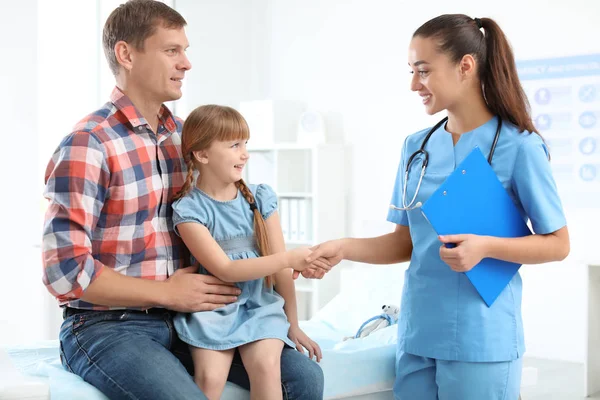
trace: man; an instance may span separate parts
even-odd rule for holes
[[[60,334],[61,361],[65,367],[96,387],[112,399],[199,399],[204,397],[189,375],[192,365],[187,347],[178,339],[172,323],[173,311],[190,312],[214,309],[235,301],[240,290],[213,277],[197,274],[195,266],[184,268],[186,250],[172,228],[171,198],[182,186],[186,171],[181,159],[180,142],[181,121],[175,118],[162,103],[181,98],[182,80],[191,65],[185,53],[188,43],[184,30],[186,22],[180,14],[161,2],[149,0],[131,0],[114,10],[104,26],[103,45],[110,67],[116,78],[116,86],[108,103],[79,122],[72,133],[63,140],[47,166],[45,195],[50,201],[45,221],[43,251],[45,285],[64,308],[64,320]],[[281,355],[283,399],[322,399],[323,375],[318,365],[295,350],[287,348]],[[247,388],[250,384],[238,355],[235,360],[228,379]]]

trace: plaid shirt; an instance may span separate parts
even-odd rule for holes
[[[63,305],[77,308],[101,310],[110,308],[79,300],[88,286],[107,266],[124,275],[158,281],[167,279],[180,265],[185,256],[184,245],[173,230],[171,204],[173,196],[181,187],[187,170],[181,158],[181,120],[176,119],[164,105],[160,108],[158,135],[154,134],[148,124],[125,94],[115,87],[111,95],[111,101],[76,125],[74,132],[64,138],[47,166],[45,177],[46,184],[44,196],[50,201],[45,217],[43,243],[44,283],[51,294]]]

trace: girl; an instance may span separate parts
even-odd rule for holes
[[[411,260],[405,278],[402,300],[394,391],[396,399],[493,400],[518,399],[524,343],[521,313],[521,279],[518,273],[489,309],[463,272],[469,271],[484,258],[489,257],[522,264],[533,264],[563,260],[569,253],[569,237],[565,219],[551,172],[547,148],[532,123],[527,100],[518,78],[512,51],[500,27],[490,18],[474,19],[464,15],[442,15],[427,22],[416,30],[410,43],[408,60],[412,75],[411,90],[419,93],[427,114],[434,114],[446,109],[448,118],[433,129],[424,149],[430,155],[425,174],[420,176],[425,155],[419,152],[410,163],[407,182],[405,176],[409,157],[419,150],[430,128],[408,136],[404,143],[388,220],[396,224],[395,232],[380,237],[364,239],[344,239],[324,243],[315,249],[307,261],[325,256],[334,265],[343,258],[366,263],[389,264]],[[418,209],[476,145],[488,157],[498,131],[498,139],[492,159],[492,167],[525,219],[529,219],[536,234],[521,238],[505,238],[471,235],[438,236]],[[456,243],[456,248],[445,248],[445,243]]]
[[[193,265],[197,261],[201,266],[201,273],[211,274],[226,282],[237,282],[242,292],[237,301],[213,311],[177,315],[174,321],[175,327],[181,339],[190,345],[195,371],[195,381],[209,399],[219,399],[224,388],[235,351],[237,348],[250,379],[251,395],[253,399],[281,399],[280,358],[284,344],[302,351],[303,346],[320,361],[321,353],[319,346],[305,335],[298,326],[295,293],[291,270],[304,271],[309,265],[305,261],[311,251],[305,247],[286,252],[277,211],[277,196],[268,185],[246,185],[241,178],[243,169],[249,157],[246,146],[249,135],[248,127],[242,116],[232,108],[214,105],[208,105],[196,108],[186,120],[182,132],[182,153],[188,168],[187,179],[173,206],[173,221],[176,232],[180,235],[193,256]],[[331,268],[318,259],[313,266],[327,270]],[[194,187],[194,171],[199,171]]]

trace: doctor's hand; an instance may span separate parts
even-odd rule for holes
[[[320,346],[306,335],[298,325],[291,325],[289,329],[288,336],[296,345],[296,350],[303,354],[305,348],[308,352],[309,358],[313,359],[314,356],[319,363],[322,357],[322,352]]]
[[[332,240],[318,245],[311,248],[312,252],[306,260],[306,262],[311,263],[312,267],[301,273],[306,278],[310,278],[321,279],[324,275],[323,271],[325,269],[321,267],[320,262],[324,262],[331,268],[338,264],[343,258],[342,240]],[[296,279],[299,274],[294,272],[293,278]]]
[[[483,259],[487,257],[487,237],[473,234],[460,234],[456,235],[451,235],[439,236],[439,240],[444,244],[440,248],[440,257],[445,263],[449,265],[452,270],[458,272],[468,272]],[[449,249],[445,245],[451,242],[457,246]]]
[[[344,257],[342,244],[342,240],[332,240],[320,244],[311,248],[312,252],[306,261],[310,263],[314,263],[316,259],[322,258],[326,259],[330,266],[332,267],[338,264]]]
[[[322,258],[317,258],[313,261],[309,262],[307,260],[312,253],[312,249],[305,247],[299,247],[301,248],[296,248],[287,252],[290,266],[294,271],[294,280],[300,272],[304,277],[309,278],[320,276],[321,277],[332,268],[332,267],[326,259]]]

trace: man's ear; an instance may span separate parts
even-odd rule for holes
[[[200,163],[205,164],[209,163],[208,162],[208,158],[207,154],[205,150],[201,150],[203,151],[196,151],[192,152],[192,154],[195,160]]]
[[[115,44],[115,55],[118,62],[126,71],[130,71],[133,67],[133,58],[132,51],[133,47],[124,41],[120,41]]]

